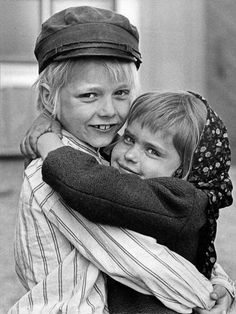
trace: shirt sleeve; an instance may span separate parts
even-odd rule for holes
[[[67,211],[61,204],[60,197],[58,201],[53,204],[50,209],[44,211],[49,220],[59,229],[81,254],[89,260],[102,271],[114,279],[144,294],[151,294],[158,298],[165,306],[180,313],[191,313],[193,307],[197,307],[209,309],[213,306],[213,302],[210,298],[210,293],[212,290],[212,286],[208,280],[201,274],[197,270],[193,265],[183,258],[169,250],[164,246],[157,244],[155,239],[125,229],[94,224],[78,213],[67,207]]]
[[[46,215],[80,252],[100,269],[116,280],[142,293],[151,294],[155,296],[168,307],[181,313],[186,313],[191,312],[191,309],[196,306],[209,309],[214,304],[209,298],[210,291],[212,291],[212,285],[198,272],[194,266],[179,255],[156,243],[156,240],[150,237],[144,236],[128,230],[102,225],[94,224],[64,204],[67,210],[60,205],[60,200],[51,206],[50,210],[45,211]],[[93,158],[83,160],[89,168],[91,163],[97,164]],[[65,170],[65,175],[69,169],[62,167],[62,164],[56,162],[56,168]],[[74,177],[78,179],[78,172],[69,170],[69,174],[74,173]],[[71,155],[64,159],[66,166],[66,160],[71,159]],[[54,170],[52,170],[53,176],[55,176]],[[66,178],[70,181],[71,177]],[[166,207],[162,206],[164,211]],[[62,160],[59,156],[58,160]],[[187,210],[186,207],[182,210]]]

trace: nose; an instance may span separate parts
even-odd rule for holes
[[[140,157],[140,153],[138,148],[137,145],[132,145],[132,146],[128,148],[124,155],[124,157],[127,162],[138,163]]]
[[[115,105],[114,101],[111,96],[107,96],[102,99],[99,110],[99,115],[103,117],[112,117],[116,114]]]

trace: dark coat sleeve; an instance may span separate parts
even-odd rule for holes
[[[156,238],[158,243],[166,245],[170,248],[181,254],[182,250],[186,251],[186,240],[192,246],[197,246],[198,233],[205,222],[205,216],[204,211],[207,201],[205,194],[186,181],[173,178],[159,178],[142,180],[138,176],[127,174],[120,174],[116,169],[98,164],[95,158],[89,155],[69,147],[62,147],[50,153],[43,163],[42,172],[44,181],[60,194],[70,207],[79,212],[88,219],[97,223],[105,224],[122,227]],[[181,244],[185,238],[185,244]]]

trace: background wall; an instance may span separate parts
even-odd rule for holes
[[[228,128],[230,138],[232,153],[232,160],[233,164],[236,164],[236,129],[235,125],[236,117],[236,65],[236,2],[232,0],[220,1],[218,0],[214,1],[205,1],[206,44],[205,57],[205,87],[207,96],[221,116]]]
[[[6,135],[0,139],[0,155],[18,155],[20,141],[36,113],[33,94],[31,87],[37,76],[37,67],[33,53],[34,43],[42,22],[53,13],[69,6],[82,5],[92,5],[115,10],[126,15],[138,27],[140,34],[143,63],[140,70],[140,74],[143,91],[175,89],[194,90],[204,95],[223,118],[228,128],[230,136],[233,155],[232,160],[236,164],[236,135],[234,123],[236,117],[235,104],[236,94],[234,84],[236,77],[236,24],[235,20],[236,4],[235,0],[150,0],[146,1],[138,0],[19,0],[0,0],[0,134]]]

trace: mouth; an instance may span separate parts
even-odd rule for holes
[[[129,168],[125,166],[118,163],[120,173],[123,174],[121,173],[126,174],[132,174],[139,175],[138,173],[133,170],[132,170]]]
[[[100,124],[98,125],[91,125],[91,127],[92,127],[100,131],[106,132],[104,131],[109,131],[114,128],[117,124]]]

